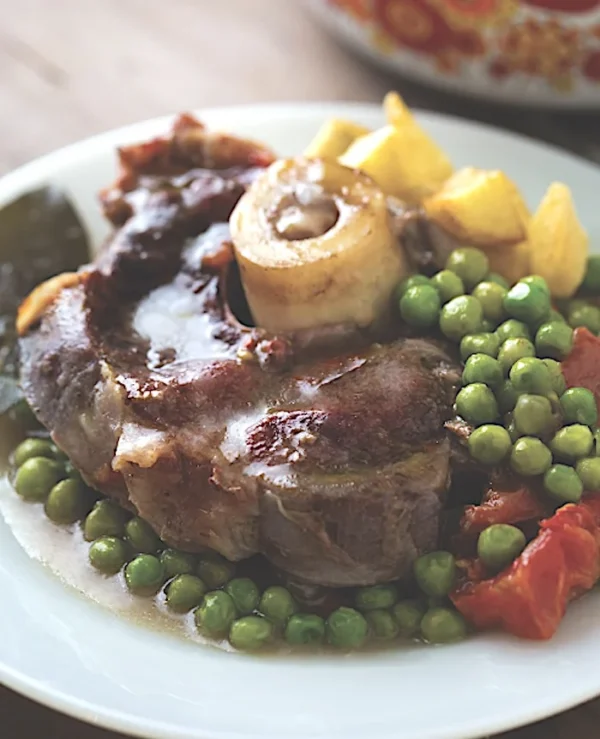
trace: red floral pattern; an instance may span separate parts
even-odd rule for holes
[[[573,73],[581,66],[582,55],[581,32],[575,28],[565,28],[556,19],[552,18],[544,21],[529,19],[523,23],[511,25],[498,41],[499,55],[491,64],[490,71],[494,76],[502,78],[516,72],[546,78],[554,87],[567,88],[572,84]]]
[[[471,27],[478,28],[494,25],[507,21],[517,10],[518,0],[431,0],[432,4],[440,11],[451,26],[459,28]]]
[[[584,60],[583,69],[583,73],[586,78],[592,81],[600,83],[600,51],[595,51],[588,54]]]
[[[468,30],[455,30],[449,26],[444,17],[426,0],[373,0],[374,19],[380,31],[397,45],[438,59],[442,68],[454,69],[456,61],[462,56],[473,57],[483,53],[485,47],[478,33]]]
[[[600,0],[521,0],[524,5],[536,8],[540,8],[546,10],[568,13],[581,13],[588,12],[600,7]]]
[[[323,0],[351,17],[368,31],[373,45],[383,54],[392,55],[399,51],[412,52],[428,60],[442,75],[470,74],[469,66],[474,62],[481,68],[485,66],[490,77],[502,81],[515,76],[544,82],[553,89],[565,93],[578,87],[600,82],[600,0]],[[595,13],[587,24],[578,23],[579,18],[586,13]]]

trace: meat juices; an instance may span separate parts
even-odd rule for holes
[[[261,147],[229,137],[212,138],[192,119],[182,118],[170,138],[122,151],[124,172],[117,186],[103,195],[106,214],[119,227],[101,255],[76,284],[66,287],[21,341],[23,386],[33,409],[90,484],[146,518],[166,543],[193,552],[209,546],[234,561],[262,552],[273,564],[302,581],[331,586],[363,585],[396,579],[408,573],[416,556],[436,547],[441,509],[450,479],[450,443],[443,426],[450,417],[458,371],[444,349],[432,341],[389,335],[377,343],[365,332],[342,326],[277,338],[237,322],[235,274],[226,222],[237,201],[258,171],[272,161],[272,155]]]

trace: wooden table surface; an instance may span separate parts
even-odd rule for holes
[[[307,15],[300,0],[61,0],[0,0],[0,173],[62,145],[103,130],[156,115],[206,106],[263,101],[313,100],[354,100],[378,102],[389,87],[399,88],[411,104],[486,121],[551,141],[600,162],[600,115],[560,115],[495,107],[449,97],[397,80],[370,69],[332,41]],[[41,707],[0,687],[0,735],[9,739],[31,739],[42,735],[59,739],[119,739],[116,734],[84,725]],[[597,739],[600,734],[600,700],[537,725],[503,735],[503,739]]]

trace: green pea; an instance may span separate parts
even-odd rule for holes
[[[550,401],[552,408],[554,416],[554,422],[555,428],[558,428],[561,424],[563,420],[561,415],[560,400],[558,394],[552,390],[546,396],[549,401]]]
[[[130,518],[125,527],[126,538],[134,550],[141,553],[155,554],[163,547],[162,542],[148,523],[139,517]]]
[[[445,267],[459,276],[467,288],[471,288],[484,279],[489,270],[489,261],[487,257],[481,250],[473,248],[466,247],[454,250],[449,256]]]
[[[63,464],[70,462],[69,458],[66,453],[55,445],[53,445],[54,458],[59,462]]]
[[[201,556],[197,566],[197,574],[212,590],[223,586],[234,576],[235,568],[234,564],[215,552],[204,552]]]
[[[596,296],[596,295],[600,295],[600,256],[592,256],[588,258],[586,273],[581,288],[585,293]]]
[[[532,436],[543,436],[551,433],[555,427],[555,421],[550,401],[545,397],[537,395],[523,394],[518,397],[513,414],[514,421],[517,429],[521,435]]]
[[[544,364],[546,365],[550,372],[552,383],[552,390],[560,397],[566,390],[566,383],[562,371],[562,367],[558,361],[551,359],[543,359]]]
[[[399,635],[405,638],[413,638],[419,633],[421,621],[424,615],[426,610],[424,606],[420,601],[414,600],[406,600],[400,602],[393,607],[392,611],[399,630]]]
[[[422,328],[432,327],[438,323],[441,305],[439,294],[433,286],[429,285],[418,285],[408,289],[401,298],[400,305],[400,312],[404,321],[411,326]]]
[[[499,285],[507,290],[510,288],[510,285],[506,279],[497,273],[492,272],[487,275],[487,281],[495,283]]]
[[[164,569],[159,559],[153,555],[145,554],[140,554],[130,561],[125,568],[125,581],[128,588],[131,592],[137,595],[148,596],[156,594],[163,584],[165,580],[165,576]]]
[[[45,503],[45,512],[49,519],[58,524],[71,524],[85,517],[94,504],[95,500],[93,493],[82,483],[74,479],[66,479],[57,483],[50,492]]]
[[[483,318],[480,327],[479,331],[482,333],[491,333],[495,331],[496,325],[487,319]]]
[[[503,414],[513,411],[518,398],[518,394],[510,380],[505,380],[501,386],[496,392],[496,396],[500,412]]]
[[[539,328],[536,334],[535,343],[537,352],[539,357],[546,357],[559,360],[565,358],[571,351],[573,344],[573,330],[565,323],[554,321],[543,323]]]
[[[375,585],[357,589],[355,596],[355,604],[358,609],[362,611],[366,611],[389,608],[395,604],[398,598],[398,592],[396,587],[392,585]]]
[[[593,442],[593,435],[589,427],[581,424],[574,424],[569,426],[564,427],[557,432],[550,443],[550,447],[555,457],[569,462],[589,456],[592,450]]]
[[[197,628],[201,631],[210,636],[215,637],[222,636],[228,633],[237,615],[236,609],[232,599],[225,591],[214,591],[206,594],[202,603],[194,612],[194,617]]]
[[[521,554],[526,545],[526,539],[522,531],[514,526],[506,524],[494,524],[485,529],[479,536],[477,546],[477,552],[480,559],[487,568],[494,572],[499,572],[511,563]]]
[[[510,289],[504,299],[504,308],[511,318],[515,318],[528,324],[535,324],[545,319],[548,315],[551,308],[549,295],[543,288],[536,284],[531,284],[521,281]]]
[[[55,447],[51,442],[45,439],[35,438],[28,438],[19,444],[12,454],[12,462],[15,467],[19,467],[25,463],[28,459],[38,457],[51,459],[55,459]]]
[[[444,551],[436,551],[421,556],[417,558],[414,564],[414,573],[416,581],[420,589],[427,595],[431,597],[442,597],[448,594],[454,585],[456,577],[456,566],[454,558],[451,553]]]
[[[578,503],[581,499],[583,492],[583,485],[581,480],[575,470],[571,467],[560,464],[555,464],[544,474],[544,488],[547,494],[554,500],[560,504],[571,503]]]
[[[524,323],[515,319],[509,319],[501,324],[495,331],[501,346],[506,340],[511,339],[523,338],[531,341],[531,334],[528,326]]]
[[[420,626],[422,635],[425,641],[432,643],[450,643],[460,641],[466,637],[467,633],[467,628],[465,620],[458,612],[448,608],[439,607],[441,608],[432,608],[424,615]]]
[[[581,387],[576,387],[567,390],[561,395],[560,402],[565,423],[578,423],[593,427],[597,425],[598,419],[598,413],[597,406],[594,394],[588,389]]]
[[[462,338],[460,345],[461,360],[465,361],[470,357],[476,354],[483,354],[494,358],[497,356],[499,348],[499,340],[495,333],[482,333],[478,334],[470,334]]]
[[[580,479],[585,490],[592,492],[596,492],[600,491],[600,458],[596,457],[587,458],[579,460],[576,465],[576,471]]]
[[[558,300],[558,306],[562,313],[568,316],[572,312],[581,308],[585,308],[590,303],[586,300],[581,298],[573,298],[575,299]]]
[[[535,356],[535,348],[531,342],[524,338],[512,338],[506,340],[500,347],[498,355],[498,360],[502,367],[504,374],[508,375],[513,365],[520,359]]]
[[[327,640],[331,645],[341,649],[356,649],[361,647],[364,643],[368,634],[368,623],[361,613],[352,608],[342,606],[331,613],[326,623],[326,632]]]
[[[66,477],[77,480],[80,482],[84,483],[83,479],[80,472],[74,466],[70,461],[64,463]]]
[[[129,517],[128,513],[111,501],[107,500],[100,500],[94,507],[85,519],[84,526],[84,538],[88,541],[92,541],[102,536],[112,536],[121,537],[125,535],[125,524]]]
[[[475,354],[467,359],[463,372],[462,379],[463,384],[468,385],[474,383],[482,383],[492,388],[497,388],[501,386],[503,382],[503,372],[500,363],[495,359],[485,354]]]
[[[260,612],[274,622],[284,624],[297,610],[297,605],[292,595],[286,588],[279,586],[271,586],[265,590],[260,600],[259,607]]]
[[[453,299],[443,306],[440,315],[440,328],[442,332],[447,338],[458,341],[468,334],[480,332],[483,315],[481,305],[476,299],[468,295],[463,295]]]
[[[524,283],[528,285],[534,285],[542,289],[545,294],[550,298],[550,290],[546,280],[542,277],[537,275],[531,275],[521,279],[520,282]]]
[[[517,393],[533,393],[542,395],[546,395],[552,392],[552,378],[549,370],[542,360],[534,357],[526,357],[516,361],[511,368],[509,372],[509,377]]]
[[[566,318],[559,311],[555,309],[551,309],[547,322],[555,322],[566,323]]]
[[[8,419],[14,424],[25,430],[41,429],[41,425],[30,406],[25,399],[21,399],[10,408],[7,413]]]
[[[464,284],[458,275],[448,270],[442,270],[431,278],[431,284],[437,290],[442,304],[448,301],[465,293]]]
[[[239,650],[248,651],[255,651],[261,649],[272,639],[273,633],[273,626],[268,620],[260,616],[254,615],[250,615],[241,618],[233,622],[230,629],[229,636],[229,640],[232,646]]]
[[[14,487],[16,491],[23,499],[33,502],[43,502],[47,497],[52,489],[64,476],[64,467],[54,460],[43,457],[30,457],[17,470],[14,481]]]
[[[504,305],[504,299],[507,294],[507,290],[503,287],[493,282],[487,281],[479,283],[473,290],[472,295],[481,303],[484,317],[497,326],[506,316]]]
[[[509,454],[512,444],[511,439],[508,431],[501,426],[495,425],[483,425],[473,431],[469,437],[468,443],[469,447],[469,451],[472,457],[483,464],[494,465],[499,464]]]
[[[116,537],[109,536],[105,536],[97,539],[90,545],[88,553],[90,564],[96,569],[102,573],[108,575],[113,575],[120,571],[127,561],[129,556],[129,551],[127,546],[123,540]]]
[[[456,412],[465,420],[475,425],[479,425],[492,422],[496,420],[499,414],[497,402],[492,391],[485,385],[481,383],[474,383],[461,389],[457,395],[456,400]]]
[[[200,605],[206,592],[206,586],[198,577],[188,574],[182,574],[175,577],[168,585],[165,591],[167,606],[176,613],[186,613]]]
[[[519,439],[514,443],[511,454],[510,461],[512,469],[518,474],[525,476],[535,476],[543,474],[549,469],[552,463],[552,456],[549,448],[536,438],[530,437],[524,437]]]
[[[291,616],[285,628],[285,639],[291,645],[295,646],[314,645],[314,646],[322,644],[325,638],[325,632],[326,628],[324,619],[315,614],[303,614],[299,613]]]
[[[391,612],[385,609],[378,609],[367,612],[365,616],[371,633],[377,640],[387,641],[395,639],[399,634],[399,627]]]
[[[234,602],[237,611],[242,615],[249,615],[258,608],[260,600],[260,593],[258,588],[254,582],[249,578],[234,578],[225,585],[225,590],[231,597]]]
[[[512,420],[512,414],[509,414],[511,417],[506,426],[506,429],[513,444],[521,437],[521,435],[517,428],[515,423],[513,418]]]
[[[551,309],[549,313],[543,320],[532,326],[535,336],[542,326],[558,323],[568,327],[565,317],[555,309]]]
[[[196,570],[197,564],[195,555],[174,549],[166,549],[160,553],[160,560],[164,567],[166,578],[170,579],[178,575],[189,574],[193,574]]]
[[[410,276],[401,282],[398,288],[397,293],[398,300],[400,300],[407,290],[415,286],[422,285],[430,285],[430,279],[424,275],[420,274],[416,274]]]
[[[570,311],[568,315],[568,323],[573,328],[582,327],[586,328],[596,335],[600,332],[600,309],[591,305],[587,305],[574,310]]]

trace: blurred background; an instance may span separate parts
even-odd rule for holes
[[[559,114],[543,108],[510,108],[477,98],[463,98],[383,72],[354,51],[359,47],[418,79],[425,79],[452,90],[481,92],[523,102],[542,101],[546,104],[600,107],[600,7],[600,0],[467,0],[147,0],[0,0],[0,172],[4,172],[45,152],[103,130],[156,115],[201,107],[264,101],[317,100],[380,101],[385,91],[396,86],[413,105],[483,120],[548,140],[600,161],[600,115],[588,113]]]

